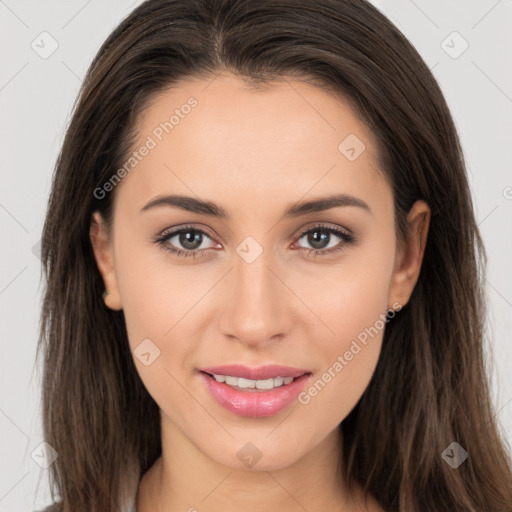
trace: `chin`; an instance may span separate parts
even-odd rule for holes
[[[278,449],[271,443],[262,440],[253,442],[252,441],[236,441],[232,443],[232,448],[226,447],[213,453],[206,454],[216,462],[233,470],[241,471],[275,471],[287,468],[301,458],[305,454],[300,450],[298,450],[296,445],[284,446],[281,442]]]

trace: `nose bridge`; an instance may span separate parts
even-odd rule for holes
[[[222,329],[224,334],[234,336],[247,345],[255,345],[267,342],[286,331],[287,327],[286,301],[283,295],[283,285],[270,269],[275,266],[272,261],[272,253],[270,249],[264,249],[254,261],[245,256],[254,248],[249,246],[249,250],[244,254],[243,250],[248,247],[241,243],[233,259],[233,269],[225,303],[221,306],[222,310]]]

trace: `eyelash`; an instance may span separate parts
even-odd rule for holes
[[[357,240],[355,236],[347,233],[340,229],[320,224],[302,231],[297,238],[298,241],[305,235],[313,231],[322,231],[339,237],[343,242],[333,249],[326,250],[299,248],[303,251],[307,251],[308,256],[321,257],[335,253],[344,249],[347,244],[354,244]],[[186,251],[174,248],[173,246],[169,245],[168,240],[179,234],[186,232],[193,231],[211,238],[205,231],[192,226],[186,226],[154,238],[153,241],[161,246],[164,250],[173,254],[179,257],[203,257],[208,251],[208,249],[190,251]]]

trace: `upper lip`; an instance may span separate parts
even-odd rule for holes
[[[203,368],[200,371],[211,374],[220,375],[224,375],[255,380],[262,380],[279,377],[298,377],[310,372],[308,370],[273,364],[271,364],[253,368],[242,365],[234,364],[227,365]]]

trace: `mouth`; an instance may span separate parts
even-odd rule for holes
[[[250,368],[238,365],[228,365],[221,367],[207,368],[199,370],[199,374],[213,398],[223,407],[236,415],[250,417],[266,417],[274,415],[288,407],[297,397],[304,388],[311,375],[311,371],[275,365],[269,365],[257,368]]]

